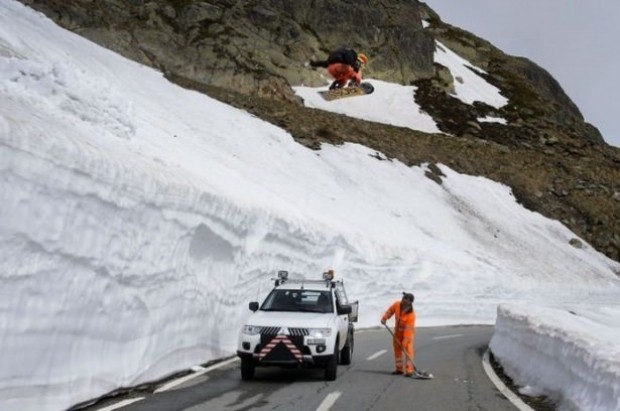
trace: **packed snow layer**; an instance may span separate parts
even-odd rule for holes
[[[561,410],[620,410],[620,345],[618,341],[620,326],[618,311],[603,306],[582,311],[551,309],[547,307],[503,304],[498,307],[497,318],[490,348],[505,370],[522,389],[528,395],[544,394],[557,401]],[[600,317],[606,318],[607,327],[600,324]],[[615,325],[610,321],[615,318]]]
[[[136,385],[234,353],[238,330],[249,313],[246,302],[262,297],[271,285],[269,279],[278,269],[288,269],[293,275],[318,276],[330,265],[345,280],[350,298],[361,300],[359,327],[376,326],[383,310],[404,290],[415,291],[419,325],[475,323],[493,323],[497,304],[504,301],[571,303],[591,299],[618,303],[620,292],[616,264],[588,246],[573,248],[568,241],[576,236],[559,223],[521,208],[507,187],[482,178],[461,175],[441,165],[445,178],[441,186],[425,177],[426,167],[408,167],[359,145],[327,146],[316,152],[299,145],[283,130],[200,94],[173,86],[154,70],[126,60],[54,25],[51,21],[15,1],[4,1],[0,11],[0,365],[0,410],[59,410],[125,386]]]
[[[315,108],[369,121],[414,129],[430,133],[441,133],[431,116],[421,110],[415,99],[415,92],[417,88],[413,86],[403,86],[374,79],[363,79],[372,84],[376,90],[371,94],[362,96],[351,97],[330,101],[325,100],[320,93],[328,90],[328,85],[319,88],[301,86],[293,87],[295,93],[303,99],[305,106]]]

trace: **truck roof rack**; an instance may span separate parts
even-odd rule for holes
[[[324,284],[329,287],[334,288],[337,282],[342,282],[334,279],[333,270],[323,273],[323,279],[312,280],[304,279],[289,279],[288,272],[289,271],[281,270],[277,272],[277,278],[272,278],[274,281],[276,286],[282,285],[286,283],[301,283],[303,289],[303,284],[307,283],[310,284]]]

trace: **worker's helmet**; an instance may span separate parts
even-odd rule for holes
[[[359,53],[357,59],[364,64],[367,64],[368,62],[368,57],[363,53]]]
[[[411,293],[403,292],[403,298],[409,300],[412,304],[414,301],[414,295]]]

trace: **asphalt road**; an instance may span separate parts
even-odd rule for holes
[[[247,382],[240,380],[240,363],[236,361],[179,385],[168,391],[147,395],[144,399],[122,408],[123,411],[142,411],[285,410],[417,410],[512,410],[516,409],[495,387],[485,374],[482,365],[482,357],[493,332],[492,326],[457,326],[449,327],[418,328],[416,332],[416,366],[435,374],[433,380],[418,380],[391,375],[394,365],[390,336],[384,328],[357,331],[352,365],[339,367],[337,380],[330,382],[323,381],[323,370],[299,369],[257,368],[255,380]],[[90,409],[102,409],[102,404]]]

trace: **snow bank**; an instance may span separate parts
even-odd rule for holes
[[[562,410],[587,410],[612,411],[620,409],[620,346],[618,342],[620,326],[620,318],[617,310],[610,310],[607,319],[614,319],[606,325],[600,322],[600,318],[605,312],[606,308],[594,309],[584,312],[570,311],[538,306],[525,306],[510,304],[502,304],[498,308],[494,334],[490,343],[491,350],[507,372],[526,394],[544,394],[558,401]]]
[[[208,97],[171,85],[159,72],[127,60],[59,27],[16,1],[3,1],[0,13],[0,329],[0,410],[60,410],[124,386],[137,385],[234,352],[239,328],[249,313],[247,301],[259,299],[272,284],[268,279],[280,268],[302,276],[318,275],[331,265],[345,282],[351,298],[361,300],[359,327],[377,325],[381,311],[403,290],[415,292],[419,325],[477,323],[492,323],[498,301],[567,301],[583,296],[619,301],[620,289],[614,263],[587,245],[577,250],[568,243],[574,235],[566,227],[520,207],[508,188],[483,178],[464,176],[440,165],[445,177],[441,186],[425,177],[425,167],[409,167],[359,145],[323,146],[319,152],[304,148],[283,130]],[[396,100],[413,90],[390,85]]]

